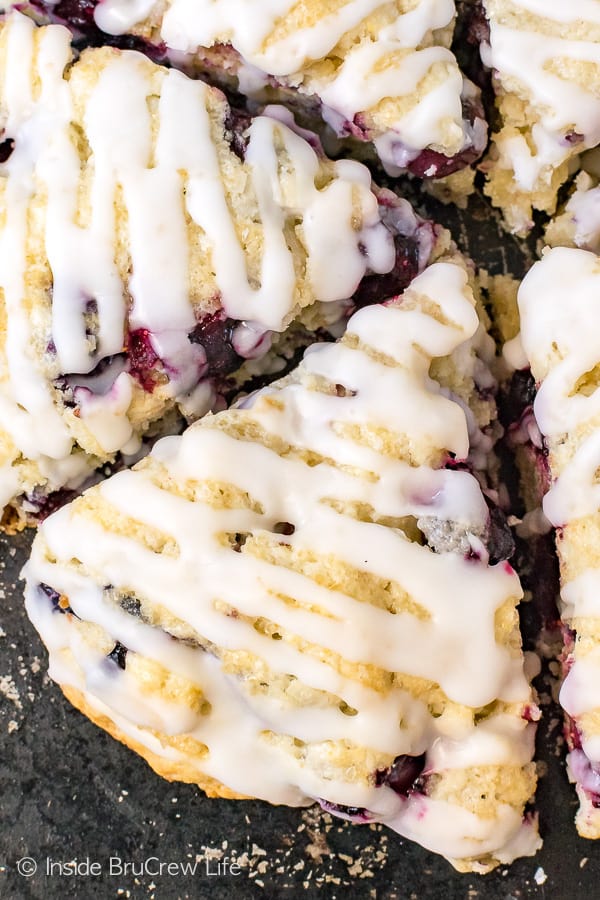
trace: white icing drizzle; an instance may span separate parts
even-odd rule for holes
[[[102,2],[98,5],[94,13],[94,17],[98,26],[109,34],[124,34],[147,17],[152,11],[156,0],[113,0],[109,3]]]
[[[49,136],[55,128],[66,127],[65,114],[59,102],[46,116],[34,106],[31,89],[30,74],[33,58],[33,25],[18,14],[11,19],[10,39],[6,51],[5,80],[3,84],[5,133],[21,135],[23,150],[15,156],[12,165],[15,175],[6,181],[3,202],[5,218],[0,234],[0,286],[3,292],[6,317],[5,353],[6,357],[6,374],[0,385],[0,422],[21,452],[31,458],[38,457],[41,444],[47,457],[59,459],[69,455],[72,442],[65,426],[53,405],[48,384],[31,358],[33,338],[31,318],[24,303],[27,262],[25,240],[28,204],[34,190],[31,174],[31,159],[48,145]],[[69,34],[66,29],[55,28],[44,31],[39,55],[46,60],[57,61],[59,65],[47,65],[39,70],[42,94],[50,93],[53,87],[60,98],[62,92],[60,64],[65,65],[70,57]],[[2,501],[11,492],[13,477],[8,466],[6,488],[0,492]]]
[[[552,363],[539,388],[534,406],[535,415],[542,434],[553,439],[576,430],[586,419],[590,419],[600,412],[600,394],[596,391],[586,394],[573,390],[579,379],[594,369],[600,356],[597,326],[599,313],[598,288],[600,284],[600,262],[595,254],[583,250],[559,247],[547,250],[542,260],[533,266],[520,287],[518,299],[521,316],[521,341],[531,363],[534,376],[539,380],[540,370],[545,370],[552,355],[557,353],[562,358]]]
[[[600,252],[600,188],[596,187],[586,191],[576,191],[570,199],[565,211],[572,216],[574,228],[574,241],[577,246],[591,250],[596,253]]]
[[[546,242],[552,246],[572,243],[577,247],[595,252],[600,252],[600,186],[597,186],[597,177],[591,178],[588,173],[581,171],[576,178],[576,189],[570,197],[562,213],[549,223],[546,233]],[[592,150],[589,154],[597,154],[598,150]],[[588,161],[584,157],[584,164],[588,166]]]
[[[232,158],[256,198],[263,240],[259,285],[248,278],[248,250],[239,239],[225,189],[207,105],[213,89],[174,70],[160,69],[138,53],[89,51],[84,61],[72,64],[69,79],[63,74],[72,61],[68,31],[56,25],[37,30],[31,21],[15,12],[3,26],[6,60],[0,107],[6,137],[14,139],[14,150],[0,170],[5,218],[0,229],[0,282],[7,314],[6,377],[0,385],[0,428],[9,435],[16,452],[0,469],[0,506],[14,497],[20,487],[11,463],[19,454],[52,472],[51,488],[60,487],[61,463],[69,456],[74,439],[57,406],[51,382],[55,376],[79,374],[79,385],[100,361],[122,352],[127,330],[144,329],[170,377],[161,395],[187,398],[207,371],[203,346],[189,342],[188,335],[196,323],[195,304],[214,309],[214,288],[206,286],[207,297],[190,297],[191,270],[187,216],[203,230],[210,250],[223,314],[247,322],[246,332],[238,334],[236,348],[258,356],[269,348],[268,331],[282,331],[298,310],[298,301],[336,303],[351,297],[365,272],[390,272],[395,260],[393,238],[381,220],[368,169],[346,159],[334,164],[326,186],[315,186],[322,171],[319,156],[306,141],[275,117],[257,117],[249,127],[246,165]],[[90,439],[83,449],[105,457],[119,450],[134,452],[137,438],[128,416],[135,380],[125,371],[102,390],[76,392],[80,417]],[[39,333],[37,299],[28,289],[28,216],[31,202],[45,196],[45,253],[52,276],[51,334]],[[77,66],[89,64],[95,53],[100,61],[98,76],[82,111]],[[285,236],[293,219],[306,253],[305,269],[294,270],[295,254]],[[82,174],[91,179],[89,223],[77,224]],[[125,284],[114,259],[125,226],[131,273]],[[79,126],[89,145],[90,161],[81,160],[71,124]],[[91,301],[98,330],[90,339],[84,314]],[[121,190],[127,223],[116,224],[116,190]],[[56,352],[54,361],[43,350],[50,339]],[[42,87],[34,100],[31,79],[38,78]],[[151,120],[149,98],[157,97],[155,118]]]
[[[553,525],[562,529],[562,544],[568,554],[576,553],[569,526],[586,517],[597,519],[600,509],[600,487],[597,480],[600,463],[600,431],[598,424],[600,401],[596,372],[600,356],[600,262],[595,254],[584,250],[560,247],[546,251],[541,261],[535,264],[522,283],[519,296],[523,345],[531,362],[532,374],[541,382],[534,405],[535,416],[549,447],[553,483],[543,502],[544,512]],[[575,718],[600,708],[600,653],[597,648],[582,655],[575,646],[568,673],[561,688],[560,701],[567,712]],[[569,581],[563,576],[561,591],[562,617],[568,623],[582,618],[600,620],[599,594],[600,570],[590,559],[590,565]],[[582,739],[583,750],[593,762],[600,763],[600,743],[597,736],[585,734]],[[557,458],[560,447],[560,464]]]
[[[272,0],[258,4],[243,0],[170,0],[166,5],[160,31],[161,39],[173,53],[188,55],[219,44],[230,44],[242,57],[240,69],[245,88],[264,87],[264,80],[255,76],[265,73],[284,83],[318,95],[328,109],[326,117],[333,127],[342,129],[360,113],[369,112],[384,98],[403,98],[422,91],[415,109],[398,117],[375,138],[383,162],[397,165],[401,151],[413,159],[420,150],[432,145],[451,156],[471,141],[462,118],[463,79],[452,52],[431,40],[432,32],[450,26],[456,13],[453,0],[418,0],[409,4],[398,3],[398,11],[391,24],[371,25],[369,37],[347,50],[338,46],[348,33],[389,5],[388,0],[349,0],[317,15],[307,2],[305,23],[289,31],[281,26],[298,5],[297,0]],[[147,4],[120,0],[102,0],[94,11],[96,24],[110,34],[122,34],[142,22],[148,14]],[[423,87],[426,77],[436,67],[443,71],[439,84]],[[330,57],[342,61],[340,66],[327,65],[325,75],[312,64]]]
[[[323,457],[318,466],[229,434],[205,418],[180,437],[162,439],[151,452],[177,484],[228,483],[253,498],[253,508],[222,509],[161,488],[147,466],[118,474],[95,489],[116,522],[127,516],[170,537],[176,556],[152,552],[132,536],[113,532],[80,511],[78,502],[63,509],[44,522],[26,569],[28,613],[49,647],[52,677],[83,692],[90,706],[111,718],[125,734],[167,760],[195,762],[147,731],[151,728],[168,735],[187,734],[209,747],[197,769],[242,793],[279,803],[304,804],[312,798],[368,809],[372,817],[451,858],[529,852],[536,842],[517,809],[501,803],[491,819],[417,793],[403,798],[387,787],[375,787],[373,773],[357,762],[354,778],[328,766],[329,772],[264,737],[265,731],[292,737],[319,752],[326,741],[345,741],[385,758],[428,752],[427,769],[453,770],[472,765],[523,765],[532,757],[532,730],[520,713],[532,701],[521,658],[496,642],[495,612],[504,602],[522,595],[518,580],[508,563],[489,566],[480,539],[488,513],[476,479],[466,472],[416,466],[352,439],[347,428],[385,429],[414,445],[465,456],[469,449],[464,411],[445,396],[428,374],[431,358],[450,354],[474,336],[478,323],[464,269],[449,263],[436,263],[418,277],[398,304],[365,308],[351,318],[345,342],[311,347],[294,378],[259,393],[226,415],[251,424],[288,446]],[[115,605],[102,589],[107,584],[166,609],[217,648],[254,654],[276,675],[293,676],[300,684],[340,698],[357,712],[345,716],[337,704],[293,704],[285,697],[250,691],[245,681],[223,671],[218,656],[176,641]],[[323,584],[316,578],[223,543],[219,536],[228,533],[268,537],[281,521],[294,526],[282,540],[295,551],[331,559],[400,586],[425,612],[423,619],[403,610],[395,614]],[[72,617],[55,612],[36,587],[41,582],[64,594],[79,618],[99,625],[132,653],[142,653],[201,688],[212,709],[207,716],[144,693],[128,669],[120,671],[86,638]],[[393,683],[381,692],[295,644],[288,635],[354,663],[424,678],[438,684],[450,700],[475,708],[499,700],[517,705],[474,726],[471,716],[432,715],[424,702]],[[478,560],[412,543],[400,530],[364,521],[332,507],[328,500],[371,507],[376,517],[435,516],[467,534],[482,555]],[[283,637],[278,641],[252,627],[257,616],[275,623]],[[331,393],[313,390],[314,376],[345,389]]]
[[[522,369],[528,367],[528,362],[519,333],[515,337],[505,342],[502,349],[503,360],[511,371]]]
[[[483,0],[490,25],[489,46],[482,47],[482,57],[485,64],[494,70],[503,88],[509,93],[516,91],[527,96],[538,120],[525,132],[518,126],[496,136],[500,168],[512,170],[519,189],[533,191],[550,182],[553,170],[574,155],[600,143],[600,101],[596,91],[588,89],[573,78],[551,70],[552,65],[565,60],[571,65],[580,63],[600,66],[600,44],[592,40],[574,39],[546,34],[543,29],[536,30],[530,16],[537,16],[558,24],[600,24],[600,12],[596,0],[573,0],[567,3],[542,0]],[[516,16],[518,24],[507,24],[508,12]],[[566,137],[569,133],[577,136],[572,143]]]
[[[380,40],[376,43],[363,45],[348,53],[334,79],[314,79],[314,88],[325,103],[348,120],[352,120],[360,109],[370,109],[389,95],[406,96],[418,91],[418,86],[435,64],[443,64],[450,69],[440,85],[426,93],[415,107],[396,121],[392,132],[378,138],[376,144],[382,160],[393,153],[393,143],[388,150],[387,143],[401,138],[407,152],[415,157],[417,151],[431,144],[441,147],[450,145],[460,149],[464,141],[461,98],[463,79],[451,53],[443,47],[429,47],[415,51],[408,59],[403,56],[383,69],[378,67],[383,53],[387,51],[392,61],[397,48],[392,41]],[[428,130],[423,129],[426,122]]]

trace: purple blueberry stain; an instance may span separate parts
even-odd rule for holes
[[[95,8],[98,4],[98,0],[58,0],[58,2],[50,2],[50,0],[33,0],[32,5],[36,8],[46,13],[54,15],[53,17],[69,23],[70,26],[78,30],[85,31],[96,28],[94,18],[94,14]]]
[[[364,808],[343,805],[335,803],[319,798],[318,802],[323,810],[333,814],[340,818],[350,821],[356,824],[368,824],[374,820],[374,815]]]
[[[59,508],[70,502],[77,496],[77,491],[64,488],[47,493],[42,489],[34,488],[34,490],[24,496],[24,501],[27,505],[29,510],[36,516],[37,521],[42,521]]]
[[[353,297],[354,306],[358,308],[374,304],[402,293],[419,273],[420,263],[419,243],[415,237],[398,234],[394,236],[395,252],[395,262],[392,270],[387,275],[366,275],[360,283]]]
[[[581,733],[574,720],[569,716],[565,716],[563,729],[566,742],[569,750],[582,750],[582,744]]]
[[[86,400],[93,396],[105,396],[111,392],[118,377],[128,367],[127,359],[125,353],[103,357],[91,371],[85,374],[66,374],[54,380],[54,387],[61,392],[63,405],[67,408],[73,408],[85,405]],[[81,410],[77,409],[74,415],[79,415]]]
[[[12,154],[14,149],[15,143],[14,139],[10,138],[5,138],[0,141],[0,164],[6,163]]]
[[[600,765],[589,758],[583,749],[580,747],[572,749],[568,755],[568,763],[572,774],[578,783],[582,787],[595,810],[600,808]]]
[[[53,612],[56,612],[62,615],[68,615],[66,614],[76,615],[70,605],[68,599],[65,595],[58,592],[45,583],[40,583],[38,586],[38,592],[45,598],[50,601]]]
[[[463,459],[458,459],[455,453],[451,451],[448,454],[444,463],[444,468],[453,471],[470,471],[470,465]]]
[[[574,131],[570,131],[564,135],[564,141],[569,145],[576,146],[584,142],[585,138],[584,135]]]
[[[440,178],[453,173],[462,167],[461,162],[461,158],[468,158],[467,150],[452,157],[449,157],[438,151],[427,149],[424,150],[413,160],[406,167],[410,173],[420,178]]]
[[[389,768],[382,770],[378,770],[375,774],[375,782],[377,786],[389,786],[397,795],[408,797],[409,793],[416,792],[423,793],[424,781],[423,773],[426,761],[426,755],[412,756],[404,754],[397,757]]]
[[[230,107],[224,123],[224,128],[229,140],[231,149],[242,163],[244,162],[249,139],[247,132],[252,122],[252,117],[248,114],[236,108]]]
[[[107,655],[107,659],[117,665],[119,669],[126,670],[126,659],[128,650],[124,645],[117,641],[111,651]]]
[[[147,329],[141,328],[128,333],[127,348],[130,373],[134,376],[144,390],[148,393],[152,393],[157,384],[157,365],[160,365],[161,361],[153,346],[151,332]]]
[[[464,557],[468,562],[481,562],[488,566],[502,565],[507,574],[512,575],[514,571],[508,560],[515,552],[515,542],[509,525],[503,512],[498,508],[491,508],[485,533],[482,538],[472,536],[470,546]]]
[[[202,318],[188,336],[189,341],[193,344],[200,344],[203,348],[206,355],[209,376],[222,375],[228,374],[240,366],[244,359],[236,351],[234,347],[234,330],[238,323],[237,321],[227,317],[220,311]]]
[[[359,112],[354,116],[353,123],[352,134],[362,140],[370,140],[370,131],[366,122],[365,113]]]
[[[477,549],[471,546],[470,548],[464,557],[466,561],[473,562],[480,562],[482,559],[482,553]]]
[[[67,25],[74,33],[74,45],[79,46],[113,46],[121,49],[138,50],[157,63],[164,62],[166,58],[166,48],[162,43],[154,44],[134,35],[111,35],[104,32],[97,26],[94,15],[95,9],[102,0],[29,0],[30,5],[52,21]]]
[[[526,704],[523,710],[522,717],[526,722],[533,723],[540,721],[541,713],[539,707],[534,704]]]
[[[271,347],[272,341],[272,332],[265,330],[261,327],[254,324],[243,322],[239,322],[233,331],[232,338],[232,346],[237,355],[243,359],[256,359],[265,355]]]
[[[423,150],[417,157],[407,164],[406,168],[413,175],[420,178],[442,178],[454,173],[476,161],[482,155],[486,142],[482,135],[487,135],[484,110],[478,95],[474,96],[463,97],[462,104],[464,121],[475,134],[477,123],[481,123],[482,137],[480,141],[474,139],[467,142],[464,148],[452,156],[448,156],[438,151],[427,149]]]
[[[365,114],[362,112],[357,113],[352,119],[348,119],[339,112],[321,103],[321,117],[328,123],[338,138],[346,138],[350,137],[362,142],[366,141],[370,139],[371,130],[365,120]]]
[[[489,515],[484,542],[489,554],[489,564],[493,565],[511,558],[515,551],[515,543],[511,529],[508,523],[506,515],[499,507],[490,505],[489,511]]]

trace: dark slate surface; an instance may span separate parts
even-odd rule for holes
[[[559,715],[544,681],[540,685],[545,720],[539,734],[539,753],[548,770],[540,782],[538,801],[545,845],[534,859],[520,860],[485,877],[457,874],[445,861],[379,827],[353,826],[311,810],[276,808],[261,803],[208,800],[192,786],[167,783],[154,775],[140,758],[104,734],[71,707],[45,675],[46,655],[23,612],[19,572],[26,557],[31,534],[12,538],[0,537],[0,898],[165,898],[220,898],[349,897],[388,900],[512,900],[531,897],[571,900],[596,896],[600,879],[600,845],[577,838],[572,822],[576,804],[561,759]],[[456,237],[478,262],[484,263],[493,271],[520,271],[531,258],[514,239],[500,236],[496,220],[482,201],[476,200],[469,211],[470,227],[464,228],[464,215],[428,202],[429,211],[452,226]],[[239,868],[236,875],[229,865],[234,858]]]

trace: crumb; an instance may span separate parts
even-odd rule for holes
[[[22,710],[22,705],[19,693],[12,677],[8,675],[0,677],[0,693],[4,695],[6,698],[14,703],[18,710]]]

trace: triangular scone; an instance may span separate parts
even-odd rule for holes
[[[600,3],[590,0],[482,0],[489,27],[488,39],[482,43],[482,59],[492,72],[500,121],[497,131],[493,133],[490,153],[484,164],[488,177],[486,190],[494,203],[500,207],[511,230],[522,234],[532,228],[532,210],[554,213],[559,188],[577,167],[580,153],[600,143],[600,99],[596,86],[600,78]]]
[[[402,290],[429,260],[439,232],[415,218],[408,204],[390,192],[373,189],[368,169],[355,161],[325,159],[313,135],[302,136],[285,110],[252,119],[235,114],[220,91],[154,63],[139,53],[104,48],[87,50],[75,61],[68,31],[60,25],[36,28],[28,18],[15,13],[0,28],[0,509],[10,506],[23,518],[48,506],[48,494],[63,488],[77,488],[97,466],[138,451],[142,437],[158,419],[165,430],[169,415],[198,416],[211,405],[211,377],[220,377],[268,351],[271,338],[300,317],[311,330],[341,317],[357,304]]]
[[[503,556],[491,513],[469,464],[469,437],[465,402],[485,380],[472,343],[479,324],[464,268],[442,261],[428,268],[398,300],[356,312],[340,342],[312,347],[295,373],[227,411],[202,419],[180,437],[164,438],[135,469],[117,474],[45,520],[25,570],[27,611],[50,651],[50,671],[76,707],[141,754],[165,777],[197,783],[211,795],[257,798],[300,806],[317,799],[326,810],[358,822],[379,821],[447,858],[460,870],[486,871],[539,848],[535,817],[525,809],[534,792],[533,736],[537,710],[524,671],[516,605],[522,593],[517,576]]]
[[[486,146],[487,130],[478,89],[462,75],[451,47],[455,15],[455,0],[336,0],[335,4],[306,0],[280,0],[267,4],[258,0],[144,0],[138,4],[125,0],[35,0],[20,5],[69,25],[85,39],[105,43],[112,36],[133,35],[139,46],[154,56],[164,54],[171,62],[200,72],[255,99],[283,101],[309,119],[323,118],[339,136],[373,143],[384,165],[391,170],[408,170],[421,177],[443,177],[477,160]]]
[[[600,349],[600,259],[592,252],[562,247],[549,250],[524,279],[519,292],[521,337],[538,389],[534,405],[535,418],[545,442],[539,445],[538,459],[546,471],[547,492],[542,508],[554,527],[561,572],[561,613],[564,627],[563,682],[559,699],[568,716],[566,733],[569,750],[568,762],[570,778],[576,782],[580,805],[575,822],[582,837],[600,838],[600,503],[598,477],[600,466],[600,406],[599,375]]]

